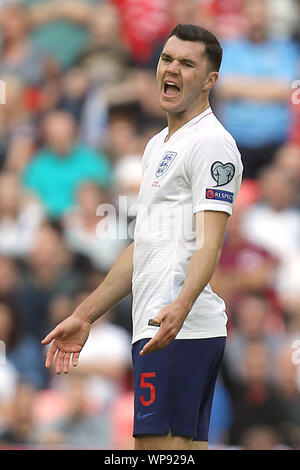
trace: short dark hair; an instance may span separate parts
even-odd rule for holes
[[[222,60],[223,52],[222,48],[217,38],[209,31],[202,27],[191,24],[178,24],[171,32],[168,37],[168,39],[173,36],[175,36],[182,40],[186,41],[199,42],[205,44],[205,50],[209,65],[212,71],[219,71],[221,64]]]

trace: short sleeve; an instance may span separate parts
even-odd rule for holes
[[[216,211],[222,211],[232,215],[232,207],[241,185],[243,167],[241,161],[240,154],[233,138],[229,135],[227,136],[209,136],[193,145],[187,160],[186,170],[191,185],[193,213],[207,210]]]

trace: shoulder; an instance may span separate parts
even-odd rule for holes
[[[204,126],[195,127],[190,135],[187,144],[187,148],[186,163],[188,171],[192,172],[199,168],[206,168],[217,163],[234,167],[234,173],[238,176],[242,176],[243,167],[240,153],[236,144],[235,140],[232,136],[223,126],[214,115],[210,115]]]
[[[50,154],[47,150],[48,149],[42,149],[38,151],[32,156],[31,160],[28,164],[25,169],[25,173],[32,172],[30,171],[35,171],[36,169],[40,169],[44,167],[48,167],[52,164],[52,160]]]
[[[211,150],[219,149],[230,149],[235,152],[239,155],[239,152],[237,148],[236,142],[232,135],[230,134],[216,117],[213,113],[212,115],[208,116],[205,123],[200,126],[195,126],[192,133],[190,137],[190,144],[192,148],[196,148],[198,152],[200,150],[205,154]]]
[[[80,143],[74,147],[73,154],[73,156],[81,161],[84,155],[85,163],[87,158],[89,162],[97,163],[95,164],[99,165],[109,163],[109,160],[105,153],[101,151],[96,150],[84,144]]]

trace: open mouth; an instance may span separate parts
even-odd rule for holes
[[[176,83],[169,80],[167,80],[164,82],[163,93],[164,91],[164,96],[169,98],[173,98],[178,96],[180,92],[180,88],[179,87]]]

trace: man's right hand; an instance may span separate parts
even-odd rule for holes
[[[73,314],[55,327],[41,342],[44,346],[52,342],[52,343],[47,353],[45,364],[47,368],[51,367],[54,359],[56,372],[57,374],[68,373],[70,364],[71,356],[72,358],[72,365],[77,366],[79,358],[79,355],[89,335],[91,327],[91,323],[83,320],[74,314]]]

